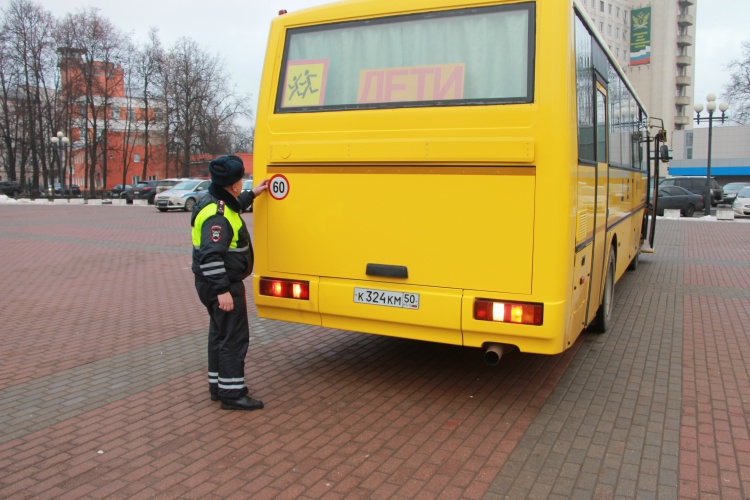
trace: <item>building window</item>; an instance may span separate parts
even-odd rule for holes
[[[138,154],[134,154],[134,163],[139,163],[140,161],[140,155]]]
[[[608,4],[608,12],[611,16],[612,12],[612,4]]]
[[[111,108],[110,111],[110,119],[115,120],[119,120],[120,118],[120,109],[118,108]]]
[[[604,31],[604,26],[603,22],[600,22],[600,33],[603,33]]]
[[[620,36],[620,28],[618,27],[616,27],[616,37],[619,38]]]
[[[616,9],[616,18],[620,18],[620,9],[618,6]]]
[[[693,130],[685,131],[685,159],[693,159],[692,151],[693,153]]]
[[[608,35],[611,35],[612,33],[612,25],[610,25],[612,24],[608,25]]]
[[[626,21],[627,21],[627,10],[623,10],[623,20]]]
[[[600,0],[600,11],[603,12],[604,12],[604,1],[602,0]]]

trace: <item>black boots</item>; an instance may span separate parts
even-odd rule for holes
[[[244,396],[238,399],[223,399],[221,402],[221,408],[228,410],[241,410],[250,411],[264,408],[262,401],[251,398],[247,396]]]

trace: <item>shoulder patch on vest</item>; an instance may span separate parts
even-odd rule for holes
[[[222,228],[222,227],[218,225],[215,225],[211,227],[211,240],[214,242],[218,242],[221,240]]]
[[[217,213],[223,215],[225,210],[225,202],[222,200],[218,200],[217,203]]]

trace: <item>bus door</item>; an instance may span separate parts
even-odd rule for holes
[[[608,255],[607,240],[608,194],[609,175],[608,162],[608,119],[607,115],[608,107],[606,86],[597,79],[596,88],[596,100],[595,113],[596,125],[595,130],[596,152],[596,189],[595,200],[593,255],[588,294],[588,312],[586,320],[587,325],[593,321],[599,307],[603,289],[603,282]]]

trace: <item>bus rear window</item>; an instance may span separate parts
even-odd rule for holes
[[[275,107],[277,113],[356,109],[515,103],[528,103],[533,101],[534,3],[523,3],[514,5],[435,12],[292,29],[288,30]]]

